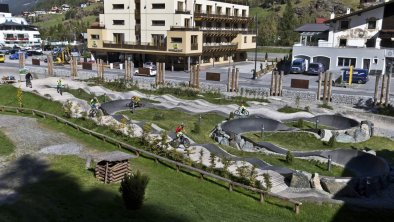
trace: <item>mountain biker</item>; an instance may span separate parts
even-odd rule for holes
[[[140,97],[136,96],[132,96],[131,98],[131,102],[134,103],[135,106],[138,106],[140,102]]]
[[[32,75],[29,71],[29,73],[27,73],[25,77],[26,83],[26,87],[30,86],[31,89],[32,87],[31,80],[33,79]]]
[[[244,114],[246,110],[246,109],[243,103],[242,103],[239,109],[240,109],[241,114]]]
[[[62,82],[60,78],[57,82],[57,92],[61,94],[63,94],[61,92]]]
[[[184,129],[184,125],[182,122],[181,125],[178,126],[175,131],[177,139],[178,138],[180,138],[183,134]]]
[[[97,97],[94,97],[94,98],[90,100],[90,103],[91,109],[97,109],[97,105],[98,101]]]

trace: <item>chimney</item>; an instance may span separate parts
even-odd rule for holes
[[[351,13],[351,9],[349,8],[346,9],[346,14],[350,14]]]
[[[335,17],[335,13],[333,12],[331,12],[330,17],[330,19],[334,19]]]

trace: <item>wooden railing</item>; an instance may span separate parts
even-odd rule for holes
[[[128,144],[111,137],[88,129],[78,125],[78,124],[69,121],[61,117],[35,109],[13,107],[9,106],[0,106],[0,112],[13,112],[17,113],[30,114],[34,116],[39,116],[45,118],[52,118],[59,122],[63,123],[68,126],[70,126],[81,132],[91,135],[103,140],[105,142],[110,143],[117,146],[118,148],[122,148],[135,153],[138,158],[141,155],[153,159],[157,162],[161,161],[169,165],[175,165],[176,171],[179,172],[182,170],[186,170],[194,172],[199,174],[201,179],[205,177],[210,177],[228,184],[229,191],[233,191],[233,188],[238,187],[242,188],[249,191],[256,193],[260,195],[259,201],[263,203],[266,197],[273,197],[285,201],[294,205],[293,211],[298,215],[300,211],[301,202],[280,196],[276,194],[243,184],[234,181],[200,169],[172,160],[166,158],[149,152],[145,150],[138,148],[132,146]]]
[[[127,49],[146,50],[162,51],[166,51],[167,49],[166,45],[147,45],[149,44],[144,45],[136,43],[125,42],[115,43],[117,42],[105,41],[103,43],[103,47],[106,48],[110,48]]]

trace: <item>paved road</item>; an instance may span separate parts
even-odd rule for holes
[[[252,80],[252,69],[254,69],[254,62],[242,62],[238,63],[231,63],[231,66],[235,65],[240,70],[239,85],[246,87],[269,87],[271,80],[271,73],[267,74],[256,80]],[[209,82],[215,84],[227,84],[228,70],[229,64],[224,64],[222,65],[215,65],[215,67],[201,67],[200,82]],[[351,88],[333,87],[333,93],[351,95],[356,95],[373,96],[375,84],[374,77],[371,75],[371,80],[365,84],[353,84]],[[309,91],[316,92],[318,78],[317,76],[313,76],[297,74],[289,74],[284,77],[283,82],[283,89],[291,89],[290,85],[292,79],[300,79],[309,80]],[[0,64],[0,76],[7,74],[12,74],[16,75],[18,72],[18,61],[14,60],[8,60],[7,58],[6,63]],[[185,71],[175,71],[173,72],[166,70],[166,78],[179,81],[189,81],[190,74]],[[221,73],[221,82],[207,81],[205,80],[207,71]],[[106,68],[105,73],[109,76],[115,78],[123,77],[124,73],[124,70],[115,69],[111,70]],[[70,70],[69,65],[58,67],[54,67],[57,69]],[[27,58],[27,68],[31,67],[31,58]],[[390,95],[394,96],[394,87],[391,87]],[[46,64],[42,62],[43,63],[41,67],[45,67]],[[94,69],[91,73],[97,73]],[[257,66],[260,67],[260,61]],[[394,82],[394,78],[392,78],[392,82]],[[146,78],[153,78],[151,77],[143,77]],[[264,62],[262,66],[265,66]]]

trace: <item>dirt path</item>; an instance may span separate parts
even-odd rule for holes
[[[0,115],[0,129],[16,146],[15,150],[11,155],[0,157],[0,204],[10,202],[16,199],[17,195],[16,190],[20,187],[38,180],[41,173],[47,169],[48,165],[44,153],[61,154],[68,154],[83,155],[90,151],[63,133],[54,131],[40,125],[37,121],[37,119],[24,117]]]

